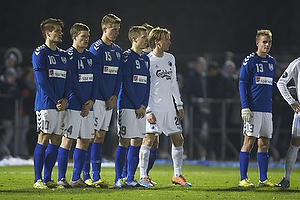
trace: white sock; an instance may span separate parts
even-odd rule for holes
[[[171,154],[172,152],[172,157],[174,169],[174,177],[176,178],[180,176],[181,174],[181,170],[183,162],[183,146],[180,147],[176,147],[172,145],[172,149]]]
[[[150,147],[145,145],[141,145],[140,151],[139,154],[140,173],[140,178],[143,179],[141,178],[146,178],[147,176],[147,171],[149,159],[150,153]]]
[[[293,168],[293,166],[297,159],[297,155],[299,148],[299,146],[293,146],[291,143],[290,146],[288,150],[286,155],[285,168],[285,178],[286,180],[290,180],[290,176]]]

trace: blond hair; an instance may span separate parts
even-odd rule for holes
[[[149,36],[148,39],[150,48],[154,49],[156,45],[155,42],[155,40],[159,41],[168,37],[171,33],[168,29],[164,28],[157,27],[153,29],[152,29],[150,33],[149,32]]]
[[[272,34],[270,30],[264,29],[260,29],[262,30],[257,30],[256,39],[256,41],[258,41],[260,36],[268,36],[270,40],[271,38],[272,40]]]
[[[129,39],[132,43],[132,37],[133,37],[137,38],[141,35],[142,31],[146,31],[146,28],[143,26],[133,26],[129,29],[128,36]]]
[[[103,27],[107,27],[109,28],[114,24],[119,24],[121,23],[121,19],[115,15],[113,14],[109,14],[105,15],[102,19],[101,24],[102,29]]]

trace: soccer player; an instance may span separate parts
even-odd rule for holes
[[[243,127],[244,141],[239,156],[241,180],[238,185],[241,187],[255,187],[249,180],[247,174],[250,157],[250,153],[256,141],[258,146],[257,159],[259,170],[260,179],[259,182],[259,187],[263,187],[270,186],[272,187],[277,186],[267,178],[268,165],[269,155],[268,156],[269,142],[273,132],[272,117],[272,89],[277,87],[274,81],[274,74],[275,62],[274,58],[268,55],[272,45],[272,34],[270,30],[258,30],[256,36],[256,41],[257,51],[252,53],[243,60],[241,67],[239,82],[239,89],[242,108],[241,112],[241,116],[244,121],[244,129]]]
[[[121,69],[123,61],[122,56],[123,51],[119,46],[113,43],[119,34],[121,19],[113,14],[106,14],[101,21],[102,32],[103,31],[101,39],[99,39],[91,45],[89,50],[95,55],[100,68],[99,70],[105,84],[101,84],[100,78],[98,78],[99,84],[98,91],[94,105],[94,113],[95,137],[91,147],[91,152],[87,151],[87,160],[83,170],[83,179],[87,184],[91,184],[92,181],[89,174],[90,166],[88,159],[90,158],[92,165],[92,178],[94,183],[98,186],[103,187],[107,187],[107,183],[102,180],[100,175],[101,165],[101,157],[102,145],[104,141],[106,132],[109,128],[113,108],[116,104],[117,100],[117,96],[119,92],[122,79],[122,69]]]
[[[65,122],[65,111],[67,104],[70,91],[70,85],[67,80],[70,61],[67,53],[56,46],[62,42],[62,29],[64,26],[63,20],[50,18],[41,22],[40,28],[46,43],[36,48],[32,55],[33,70],[37,89],[35,103],[35,110],[37,117],[37,125],[38,139],[34,154],[34,164],[35,178],[33,187],[42,189],[59,187],[51,178],[52,170],[55,164],[60,143]],[[42,182],[41,174],[44,166],[44,178]]]
[[[182,175],[181,171],[183,160],[183,146],[184,140],[180,123],[184,116],[183,103],[180,96],[176,75],[175,59],[173,55],[166,52],[168,50],[171,43],[170,38],[170,31],[164,28],[156,27],[150,32],[148,40],[150,47],[154,50],[148,54],[150,62],[150,91],[149,102],[146,113],[147,113],[146,130],[146,137],[143,141],[140,151],[140,180],[139,184],[145,187],[149,187],[153,186],[150,182],[147,175],[147,171],[149,160],[150,149],[155,139],[155,133],[159,134],[163,133],[167,136],[170,136],[172,143],[172,157],[174,168],[174,175],[171,181],[175,184],[179,184],[183,186],[191,186]],[[178,111],[178,116],[173,102],[173,98],[175,99],[175,103]]]
[[[83,166],[85,162],[86,154],[90,141],[90,139],[94,138],[93,114],[92,107],[95,101],[98,87],[95,72],[96,74],[96,67],[95,56],[86,49],[88,45],[90,33],[90,29],[87,25],[80,23],[75,23],[70,30],[70,34],[73,41],[72,47],[67,50],[73,64],[71,70],[72,88],[67,109],[66,131],[65,131],[58,153],[58,185],[61,185],[67,188],[71,187],[76,188],[82,188],[87,186],[80,177]],[[66,175],[69,153],[73,140],[77,140],[76,147],[74,151],[73,158],[74,164],[72,178],[69,185],[66,179]]]
[[[293,167],[293,166],[297,159],[297,155],[300,147],[300,132],[299,128],[300,122],[300,113],[299,115],[300,107],[299,100],[295,100],[288,90],[287,85],[292,78],[294,80],[296,87],[296,91],[297,99],[300,99],[299,81],[300,75],[299,71],[300,69],[300,58],[298,58],[292,61],[279,79],[277,85],[280,92],[283,97],[286,101],[291,107],[294,111],[294,117],[292,125],[292,136],[290,145],[288,150],[286,154],[285,167],[285,173],[284,177],[278,185],[282,188],[288,188],[290,185],[290,177]]]
[[[122,178],[122,171],[124,167],[126,158],[127,150],[128,148],[127,164],[128,162],[128,173],[126,179],[126,185],[135,187],[140,185],[133,179],[139,162],[139,151],[146,131],[145,127],[146,125],[145,114],[148,104],[150,85],[149,62],[149,58],[142,51],[147,46],[147,34],[146,29],[142,26],[132,26],[128,33],[128,37],[132,45],[130,49],[126,50],[123,54],[123,78],[117,104],[118,113],[118,129],[119,143],[115,155],[115,179],[114,186],[119,187],[123,187]]]

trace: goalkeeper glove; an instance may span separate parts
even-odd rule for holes
[[[251,118],[252,116],[253,118],[253,114],[249,108],[245,108],[241,110],[241,115],[242,119],[246,122],[249,122]]]

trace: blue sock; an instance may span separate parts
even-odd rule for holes
[[[95,141],[92,145],[91,150],[91,154],[92,172],[92,177],[94,182],[99,181],[97,180],[101,179],[100,173],[101,171],[101,163],[102,143],[95,143]]]
[[[250,153],[248,152],[240,152],[239,157],[240,168],[240,172],[241,180],[247,179],[248,178],[247,175],[248,168],[250,157]]]
[[[69,156],[69,152],[70,150],[62,148],[63,147],[59,147],[58,152],[57,161],[58,159],[58,180],[59,182],[62,178],[66,178],[66,173],[68,164]]]
[[[148,165],[147,171],[147,175],[149,175],[149,172],[152,168],[156,159],[158,150],[156,149],[154,150],[150,149],[150,153]]]
[[[83,166],[85,162],[86,154],[86,150],[78,149],[80,148],[75,148],[73,157],[74,163],[72,178],[72,181],[77,181],[80,177],[80,175],[82,171]]]
[[[129,182],[134,181],[134,177],[139,161],[139,154],[140,146],[129,146],[128,155],[128,169],[127,182]]]
[[[128,163],[127,160],[128,152],[128,148],[127,148],[125,156],[125,161],[122,173],[122,178],[126,178],[127,176]]]
[[[83,179],[84,181],[91,178],[90,175],[90,165],[91,151],[92,143],[90,143],[86,153],[86,157],[82,172],[83,176]]]
[[[49,143],[47,148],[46,151],[44,167],[44,181],[45,183],[51,180],[52,171],[55,164],[57,158],[58,150],[59,146],[54,145]]]
[[[122,172],[125,162],[126,153],[128,148],[124,147],[118,145],[115,153],[115,181],[116,183],[118,179],[122,178]]]
[[[37,142],[34,152],[34,168],[35,178],[34,182],[35,182],[40,179],[42,179],[42,171],[44,163],[45,157],[45,151],[47,147],[48,146],[44,146],[38,143]]]
[[[257,152],[257,160],[259,168],[260,181],[264,182],[267,178],[268,164],[269,156],[267,152]]]

